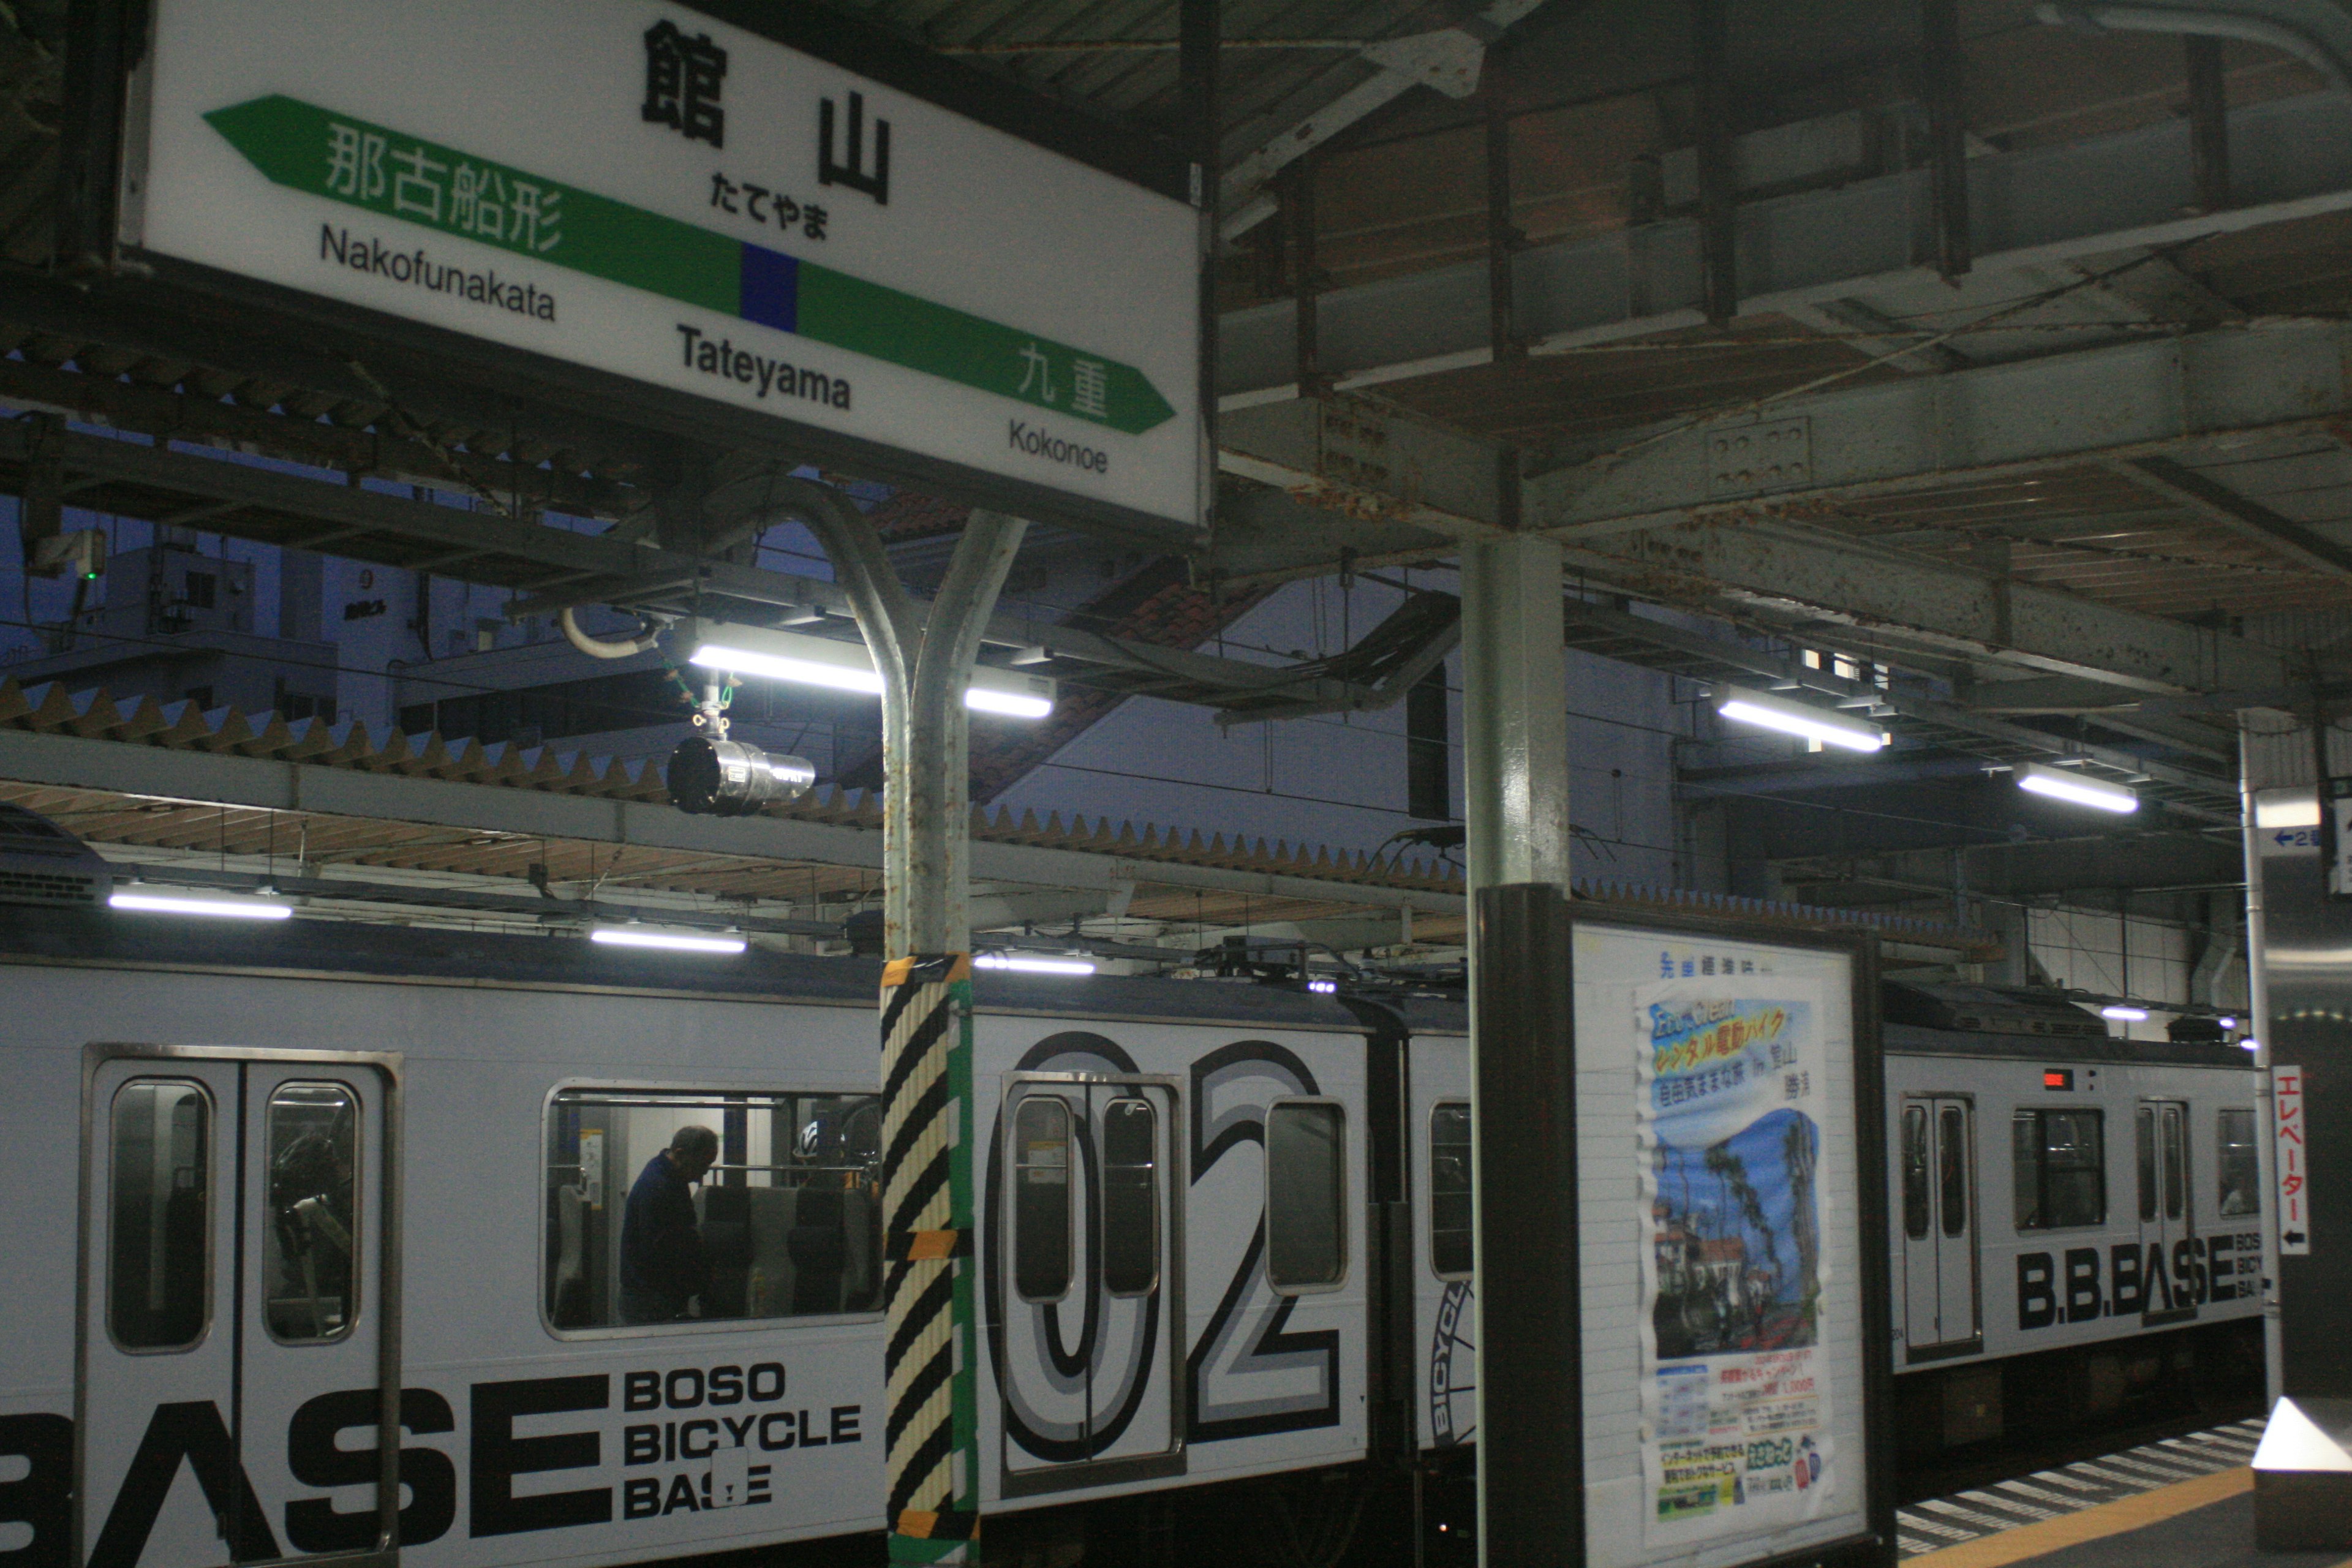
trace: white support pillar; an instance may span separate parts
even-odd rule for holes
[[[1469,889],[1519,882],[1549,882],[1565,888],[1570,880],[1570,830],[1561,546],[1552,540],[1522,536],[1465,546],[1462,556],[1464,725]]]
[[[2256,1147],[2260,1201],[2258,1215],[2263,1259],[2262,1284],[2266,1412],[2275,1407],[2284,1393],[2284,1342],[2279,1288],[2280,1264],[2275,1133],[2276,1103],[2272,1068],[2273,1037],[2266,958],[2268,942],[2264,892],[2266,865],[2262,851],[2253,773],[2242,738],[2241,751],[2242,849],[2246,884],[2243,932],[2248,967],[2249,1019],[2256,1045],[2252,1062],[2257,1101]],[[2237,716],[2242,735],[2271,716],[2243,710]],[[2324,812],[2324,781],[2315,785],[2315,804]]]
[[[906,1568],[978,1562],[982,1468],[978,1412],[979,1315],[969,900],[968,723],[963,700],[982,634],[1027,525],[1023,520],[976,509],[969,518],[926,621],[920,621],[872,525],[835,491],[788,480],[783,493],[822,542],[854,609],[883,684],[885,800],[885,964],[881,1001],[887,1529],[889,1562]]]

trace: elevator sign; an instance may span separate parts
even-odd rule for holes
[[[2294,1066],[2273,1066],[2273,1141],[2280,1254],[2299,1256],[2310,1253],[2310,1196],[2302,1069]]]
[[[1192,526],[1204,500],[1197,375],[1199,214],[1184,202],[713,16],[655,0],[516,0],[459,13],[391,0],[158,0],[151,60],[135,84],[131,117],[146,139],[127,151],[123,239],[136,248],[770,416],[784,433],[841,437],[970,477],[1006,506],[1047,493],[1078,511]]]

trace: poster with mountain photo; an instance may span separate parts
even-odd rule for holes
[[[1661,980],[1636,992],[1642,1214],[1642,1399],[1645,1542],[1684,1546],[1780,1528],[1822,1515],[1838,1480],[1830,1431],[1832,1392],[1822,1342],[1824,1198],[1817,1180],[1828,1081],[1821,1039],[1822,1000],[1817,985],[1766,973],[1725,974],[1714,979]]]

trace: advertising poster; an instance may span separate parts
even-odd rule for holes
[[[1642,1247],[1641,1393],[1644,1542],[1684,1547],[1786,1527],[1822,1516],[1837,1488],[1830,1361],[1821,1343],[1826,1201],[1817,1179],[1829,1083],[1821,1035],[1822,1000],[1816,984],[1769,974],[1728,973],[1655,982],[1636,991],[1637,1121],[1645,1245]]]

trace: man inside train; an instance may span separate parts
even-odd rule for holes
[[[709,1172],[719,1157],[719,1137],[708,1126],[690,1124],[678,1129],[668,1145],[647,1163],[629,1193],[625,1208],[620,1253],[619,1305],[621,1321],[629,1323],[659,1323],[686,1317],[691,1301],[709,1289],[709,1268],[689,1189]]]

